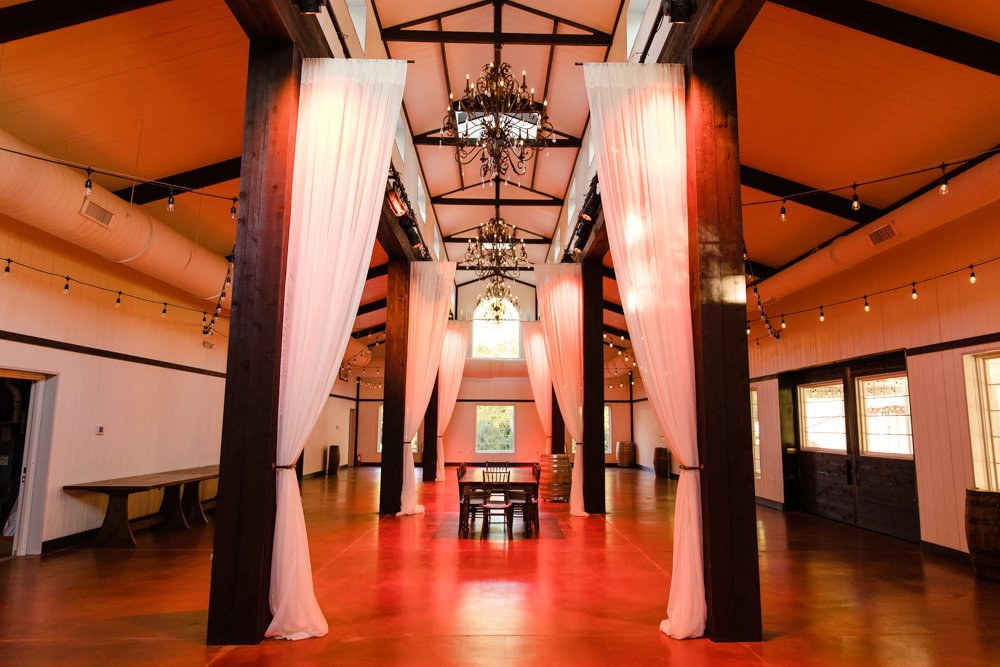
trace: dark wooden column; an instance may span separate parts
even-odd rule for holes
[[[551,402],[552,406],[551,428],[552,432],[552,454],[565,454],[565,425],[556,396],[555,391],[552,390]]]
[[[687,109],[687,147],[690,242],[691,295],[695,358],[699,456],[704,468],[701,477],[703,514],[705,577],[708,612],[707,636],[716,641],[760,641],[762,637],[751,444],[748,361],[745,328],[746,309],[743,257],[735,60],[733,48],[695,49],[690,58]]]
[[[234,283],[228,355],[207,637],[209,644],[259,644],[271,619],[268,599],[275,510],[275,464],[280,357],[286,259],[301,57],[293,45],[251,40],[250,49],[241,175],[241,198],[235,252]]]
[[[424,417],[422,466],[423,470],[423,482],[436,482],[437,450],[438,410],[438,381],[436,377],[427,410]]]
[[[604,446],[604,354],[602,341],[603,323],[603,275],[601,258],[586,258],[582,263],[583,303],[583,414],[584,470],[583,479],[584,507],[586,512],[594,514],[605,513],[605,469]]]
[[[401,495],[403,479],[403,454],[405,393],[407,350],[409,270],[409,261],[403,257],[390,260],[388,270],[385,357],[385,375],[383,385],[383,406],[382,451],[379,514],[394,514],[401,509]]]

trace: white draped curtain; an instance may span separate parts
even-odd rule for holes
[[[324,636],[329,627],[315,598],[305,523],[294,467],[331,391],[353,325],[373,247],[406,74],[406,62],[385,60],[305,59],[302,70],[290,214],[278,403],[276,497],[277,501],[269,601],[273,617],[266,636],[295,639]]]
[[[465,363],[467,356],[470,333],[468,322],[452,321],[448,323],[443,342],[438,373],[438,405],[436,481],[445,482],[445,457],[443,435],[452,417],[463,377]]]
[[[584,69],[606,228],[625,315],[642,381],[665,442],[682,467],[675,505],[673,567],[666,619],[659,625],[662,632],[676,638],[699,637],[705,632],[706,608],[703,574],[701,504],[697,436],[692,327],[689,290],[684,68],[679,65],[587,64]]]
[[[448,317],[450,299],[454,286],[457,265],[453,262],[410,262],[406,372],[404,418],[404,443],[403,482],[400,515],[423,513],[425,507],[416,503],[416,477],[413,454],[410,442],[416,434],[427,408],[438,371]]]
[[[552,386],[567,429],[577,444],[574,461],[570,499],[570,514],[586,517],[583,500],[583,411],[583,303],[581,266],[577,264],[544,264],[536,267],[539,322],[542,332],[550,370]]]
[[[523,345],[529,380],[537,410],[545,437],[544,453],[550,454],[552,450],[552,387],[550,371],[544,336],[539,324],[535,322],[523,322],[522,327]]]

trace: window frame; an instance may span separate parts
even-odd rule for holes
[[[384,402],[380,402],[379,404],[377,416],[377,428],[376,451],[377,454],[381,455],[383,450],[382,442],[383,436],[383,422]],[[415,454],[419,453],[419,429],[418,432],[411,441],[411,448],[413,453]]]
[[[1000,404],[997,411],[991,409],[990,389],[993,385],[989,383],[989,364],[993,362],[1000,363],[1000,349],[966,356],[966,382],[968,409],[970,428],[970,440],[975,488],[993,491],[1000,491],[1000,429],[994,430],[992,423],[992,411],[1000,412]]]
[[[474,453],[478,455],[503,454],[516,454],[516,433],[517,413],[516,406],[513,404],[498,402],[496,403],[476,403],[476,416],[474,424],[474,432],[473,436],[474,444]],[[484,449],[480,450],[479,435],[479,430],[480,408],[485,407],[493,407],[510,408],[511,441],[509,450]]]
[[[760,453],[760,431],[759,408],[759,396],[757,387],[750,387],[751,411],[751,438],[754,479],[762,479],[762,471]]]
[[[801,451],[842,455],[850,455],[850,441],[849,426],[847,416],[847,408],[848,388],[843,378],[837,378],[814,382],[798,384],[796,388],[796,396],[797,404],[799,445]],[[826,386],[840,385],[843,395],[841,399],[844,407],[842,418],[844,427],[844,448],[817,447],[808,445],[808,431],[806,427],[806,419],[805,402],[803,396],[804,389]]]
[[[501,319],[501,323],[509,324],[517,331],[513,338],[516,350],[514,356],[492,356],[480,355],[476,354],[477,344],[477,331],[483,326],[490,326],[490,322],[493,322],[492,318],[485,318],[477,317],[477,311],[481,304],[473,310],[472,325],[472,332],[469,338],[469,358],[491,360],[519,360],[523,358],[523,352],[521,322],[520,317],[522,312],[507,299],[507,305],[517,316],[511,319]]]
[[[913,460],[912,406],[910,404],[910,394],[908,376],[907,371],[897,371],[893,372],[854,376],[854,386],[857,417],[858,443],[858,456],[903,460]],[[867,450],[867,420],[865,412],[865,397],[862,388],[862,383],[866,381],[898,377],[906,378],[907,386],[907,403],[910,411],[906,415],[910,425],[909,441],[910,449],[909,454],[900,454],[877,452],[871,452]]]

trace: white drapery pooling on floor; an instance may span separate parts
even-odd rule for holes
[[[416,434],[427,408],[438,371],[447,324],[450,298],[454,285],[457,265],[453,262],[411,262],[409,287],[406,380],[405,385],[403,482],[400,515],[423,513],[425,507],[416,503],[416,479],[413,454],[410,441]]]
[[[583,303],[581,267],[577,264],[544,264],[536,267],[539,322],[542,332],[549,365],[553,389],[567,429],[577,444],[573,467],[570,500],[570,514],[578,516],[587,516],[583,501],[583,374],[583,324],[582,319]]]
[[[524,346],[524,354],[534,401],[541,423],[545,438],[544,454],[552,454],[552,385],[548,358],[545,346],[544,335],[538,323],[534,322],[523,322],[522,327],[522,334]]]
[[[707,612],[703,576],[703,550],[692,328],[689,285],[684,68],[677,65],[586,64],[584,69],[606,226],[625,316],[644,387],[664,439],[682,467],[675,505],[673,566],[667,616],[659,628],[674,638],[698,637],[704,633]]]
[[[281,355],[277,437],[276,513],[269,598],[273,619],[265,635],[288,639],[324,636],[329,629],[314,593],[306,529],[294,466],[330,394],[352,328],[365,281],[385,189],[392,144],[406,76],[406,62],[382,60],[305,59],[302,68],[290,215]]]
[[[467,357],[470,332],[468,322],[449,321],[445,332],[438,372],[438,405],[436,482],[445,482],[445,457],[443,435],[452,417],[463,377],[465,361]]]

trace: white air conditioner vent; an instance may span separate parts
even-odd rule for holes
[[[898,236],[898,233],[893,223],[891,222],[872,231],[867,234],[869,242],[874,246],[877,246],[890,240]]]
[[[96,204],[89,198],[85,198],[80,213],[82,216],[87,218],[104,226],[109,227],[114,216],[112,212]]]

